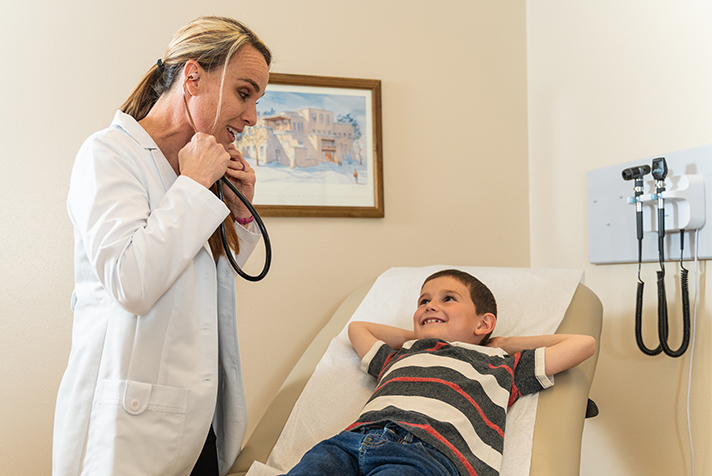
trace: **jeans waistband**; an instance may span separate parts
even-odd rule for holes
[[[374,432],[383,433],[386,431],[392,432],[396,438],[403,439],[407,442],[412,442],[413,440],[420,441],[418,438],[406,429],[391,421],[386,421],[363,425],[353,430],[361,434],[365,434]]]

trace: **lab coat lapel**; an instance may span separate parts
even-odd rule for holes
[[[150,152],[155,169],[156,175],[160,180],[165,193],[174,183],[178,177],[173,168],[163,153],[159,148],[151,136],[135,121],[129,116],[119,111],[117,111],[112,125],[123,129],[146,150]],[[203,246],[208,252],[211,257],[213,257],[208,241]]]

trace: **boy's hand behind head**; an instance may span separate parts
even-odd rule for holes
[[[498,337],[491,337],[486,345],[486,346],[496,348],[504,348],[505,342],[505,338],[501,336],[496,336]]]

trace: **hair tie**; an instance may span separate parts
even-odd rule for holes
[[[157,64],[156,62],[157,68],[157,70],[159,74],[162,74],[165,68],[165,67],[161,59],[158,59]]]

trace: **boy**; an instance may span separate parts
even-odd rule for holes
[[[501,463],[507,409],[521,396],[539,391],[553,385],[551,375],[578,365],[595,353],[595,341],[591,336],[571,335],[550,335],[531,337],[490,338],[496,322],[497,306],[491,291],[473,276],[458,270],[443,270],[428,277],[424,282],[413,319],[413,331],[367,322],[351,322],[348,331],[353,347],[362,359],[362,368],[378,380],[377,387],[355,423],[335,437],[323,441],[310,450],[288,474],[293,475],[470,475],[498,475]]]

